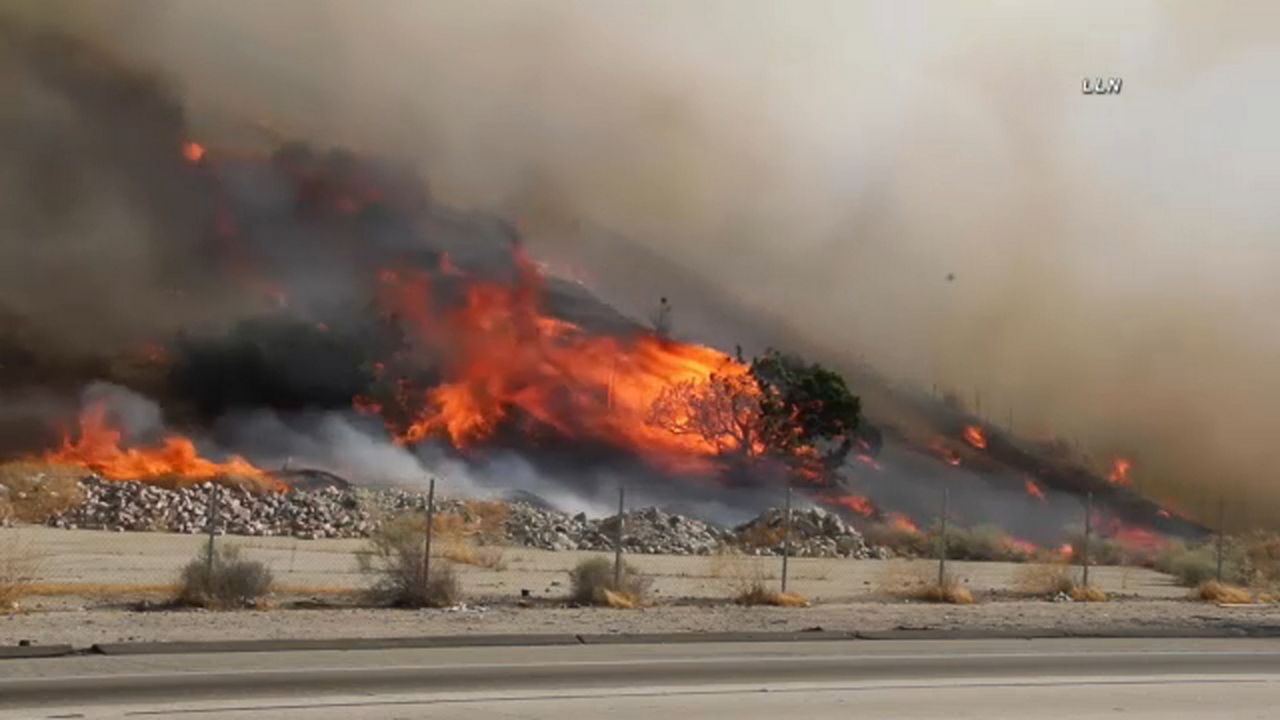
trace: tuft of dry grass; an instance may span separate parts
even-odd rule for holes
[[[783,593],[769,590],[762,584],[755,584],[738,593],[735,599],[736,604],[748,606],[801,607],[807,607],[811,604],[807,598],[797,593],[791,592]]]
[[[360,571],[375,578],[368,592],[375,603],[406,607],[446,607],[455,604],[461,596],[462,589],[453,564],[445,559],[430,564],[429,574],[424,576],[424,549],[425,517],[421,515],[404,514],[380,525],[371,536],[365,548],[355,554]]]
[[[18,609],[20,601],[31,594],[42,571],[42,557],[29,544],[10,535],[0,540],[0,613],[12,612]]]
[[[1080,602],[1107,602],[1109,598],[1105,592],[1100,588],[1091,585],[1089,586],[1077,586],[1072,589],[1069,594],[1073,601]]]
[[[1029,595],[1040,596],[1055,596],[1061,593],[1070,594],[1076,587],[1074,568],[1064,563],[1046,563],[1042,564],[1029,564],[1021,566],[1014,572],[1013,585],[1015,591]]]
[[[927,602],[958,604],[971,604],[975,602],[973,594],[965,587],[960,579],[949,574],[939,583],[937,577],[937,565],[931,562],[909,561],[891,561],[885,565],[878,580],[878,594],[889,597]]]
[[[771,550],[782,545],[785,532],[785,528],[781,525],[771,526],[762,523],[749,526],[738,535],[738,542],[741,547],[748,549],[758,549]]]
[[[83,503],[83,493],[78,482],[86,475],[83,468],[25,460],[0,463],[0,485],[7,490],[0,499],[0,521],[7,519],[27,523],[43,523],[50,517]]]
[[[1211,580],[1200,584],[1192,594],[1193,598],[1208,602],[1231,604],[1248,604],[1254,602],[1254,597],[1248,589]]]
[[[915,588],[915,592],[911,595],[911,599],[927,602],[963,605],[973,604],[975,599],[971,592],[956,579],[948,577],[940,584],[935,582]]]
[[[614,567],[611,559],[601,556],[583,559],[570,571],[571,599],[579,603],[629,609],[643,606],[651,581],[628,563],[624,562],[619,583],[614,583]]]
[[[432,555],[457,563],[497,571],[506,570],[505,551],[497,544],[505,537],[506,507],[500,504],[486,501],[465,501],[460,512],[439,512],[432,518]],[[375,534],[390,544],[409,546],[422,543],[425,535],[425,514],[420,512],[405,512],[390,518],[381,524]]]
[[[439,552],[439,556],[452,562],[497,571],[502,571],[506,569],[505,551],[502,547],[487,545],[478,545],[462,540],[452,540],[445,543]]]

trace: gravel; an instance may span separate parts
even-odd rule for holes
[[[425,507],[425,496],[404,490],[326,487],[314,490],[256,494],[243,489],[206,483],[175,489],[136,482],[115,482],[92,477],[83,480],[84,503],[50,519],[48,525],[68,529],[101,529],[117,531],[164,531],[190,534],[209,532],[209,517],[216,502],[218,510],[214,528],[216,533],[252,536],[289,536],[307,539],[368,537],[385,517]],[[653,507],[624,513],[623,542],[625,552],[645,554],[710,555],[726,547],[738,547],[753,555],[782,554],[783,511],[773,508],[733,530]],[[617,517],[595,518],[564,513],[526,502],[506,502],[505,540],[511,545],[550,550],[612,550],[616,534]],[[791,546],[793,556],[863,558],[873,555],[858,531],[835,514],[816,508],[793,510]],[[437,511],[467,515],[469,506],[463,500],[440,499]]]

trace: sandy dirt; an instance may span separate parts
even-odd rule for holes
[[[369,580],[357,572],[353,555],[362,541],[338,540],[303,541],[286,538],[232,538],[248,555],[270,564],[282,589],[279,609],[267,611],[132,611],[127,606],[141,598],[158,596],[206,540],[197,536],[24,528],[0,530],[0,542],[26,546],[42,555],[41,593],[24,601],[22,612],[0,617],[0,645],[19,642],[87,644],[110,641],[376,637],[472,633],[649,633],[658,632],[791,631],[820,627],[828,630],[953,629],[1055,629],[1075,632],[1124,631],[1146,628],[1280,628],[1280,606],[1225,608],[1185,600],[1186,591],[1158,572],[1131,568],[1093,568],[1093,581],[1114,596],[1107,604],[1059,603],[1016,596],[1025,565],[952,562],[948,565],[979,598],[979,604],[961,607],[911,603],[886,598],[886,592],[937,571],[933,561],[792,560],[790,588],[812,599],[814,607],[800,609],[742,608],[728,602],[743,582],[759,577],[773,587],[781,566],[777,558],[760,559],[654,556],[628,556],[628,560],[652,577],[655,606],[633,611],[566,607],[560,600],[567,593],[569,568],[591,553],[505,549],[503,570],[461,566],[467,609],[413,611],[340,607],[298,609],[293,602],[309,598],[341,606],[340,590],[359,591]],[[525,589],[532,607],[517,606]]]

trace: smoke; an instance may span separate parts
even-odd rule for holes
[[[1280,334],[1266,312],[1280,301],[1280,287],[1264,273],[1277,264],[1274,155],[1280,108],[1264,91],[1280,80],[1273,33],[1278,10],[1265,3],[989,3],[813,2],[783,6],[764,2],[330,2],[114,3],[109,7],[41,0],[17,5],[26,20],[71,28],[162,74],[186,103],[193,124],[214,134],[233,126],[342,143],[417,161],[439,198],[508,212],[548,252],[594,261],[589,274],[604,289],[636,273],[586,228],[607,228],[698,279],[689,287],[652,289],[682,307],[721,297],[780,318],[836,365],[860,356],[906,380],[949,387],[1024,433],[1077,439],[1100,453],[1132,454],[1142,488],[1193,506],[1223,492],[1276,495],[1265,481],[1276,469],[1266,441],[1280,430],[1270,399],[1280,396]],[[129,235],[138,221],[108,194],[83,213],[95,221],[77,231]],[[1082,97],[1078,85],[1086,74],[1124,77],[1120,97]]]

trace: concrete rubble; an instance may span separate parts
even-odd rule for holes
[[[338,488],[258,494],[234,487],[218,486],[216,533],[253,536],[291,536],[306,539],[368,537],[383,519],[408,511],[421,512],[426,500],[422,494],[400,489]],[[119,482],[90,478],[83,481],[84,503],[48,520],[53,527],[129,531],[208,532],[214,484],[206,483],[175,489],[135,482]],[[625,513],[623,538],[624,552],[646,554],[709,555],[729,546],[753,554],[780,554],[783,512],[775,507],[734,530],[651,507]],[[616,529],[616,517],[594,518],[560,512],[522,501],[506,502],[505,540],[512,545],[551,550],[612,551]],[[792,554],[798,557],[867,557],[872,554],[858,531],[834,514],[815,508],[793,510],[791,542]],[[462,500],[437,499],[437,512],[466,514],[469,506]]]

